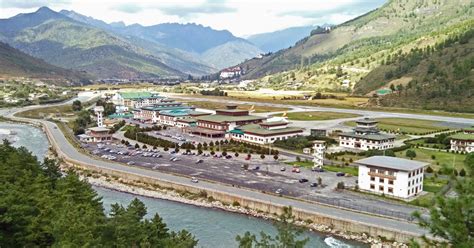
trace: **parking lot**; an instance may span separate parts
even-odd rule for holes
[[[272,158],[268,157],[262,160],[255,155],[250,160],[246,160],[244,154],[236,158],[232,153],[229,159],[221,157],[215,157],[206,152],[201,155],[193,154],[174,153],[174,151],[165,151],[161,148],[156,150],[146,149],[136,149],[132,147],[127,147],[117,142],[103,144],[88,144],[84,145],[91,153],[99,157],[127,164],[131,166],[137,166],[169,173],[177,174],[200,180],[208,180],[223,183],[237,187],[243,187],[265,192],[279,194],[287,196],[356,210],[409,219],[413,211],[411,207],[360,194],[335,190],[337,182],[344,182],[345,186],[355,186],[357,177],[338,176],[333,172],[316,172],[306,168],[300,168],[299,173],[293,172],[295,168],[280,161],[276,161]],[[319,176],[322,180],[322,185],[315,185]]]

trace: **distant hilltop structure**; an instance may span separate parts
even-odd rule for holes
[[[241,67],[237,66],[235,67],[227,68],[222,70],[219,75],[220,79],[228,79],[237,77],[243,74],[242,69]]]

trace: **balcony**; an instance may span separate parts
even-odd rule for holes
[[[373,172],[369,172],[368,175],[370,176],[384,178],[395,180],[396,178],[395,176],[391,175],[384,174]]]

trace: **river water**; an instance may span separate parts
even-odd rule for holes
[[[243,235],[247,230],[257,235],[261,231],[274,235],[276,231],[271,222],[264,220],[240,214],[226,212],[221,210],[200,207],[164,200],[145,197],[135,195],[98,187],[93,187],[101,197],[106,211],[109,211],[111,204],[117,203],[126,205],[136,197],[146,204],[148,211],[148,218],[157,213],[162,217],[171,230],[178,230],[185,229],[194,234],[199,241],[198,247],[227,248],[238,247],[235,239],[236,235]],[[43,159],[48,149],[48,142],[45,135],[38,129],[28,125],[4,123],[0,123],[0,137],[9,139],[15,147],[24,146],[40,159]],[[323,234],[306,231],[302,236],[311,239],[307,247],[367,247],[367,245],[349,241],[343,241]]]

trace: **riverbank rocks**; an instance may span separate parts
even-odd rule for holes
[[[275,220],[275,215],[265,213],[239,206],[234,206],[217,201],[211,201],[207,198],[199,198],[191,197],[187,198],[175,191],[167,189],[156,188],[150,188],[150,186],[139,183],[133,183],[120,181],[120,182],[112,180],[105,175],[90,177],[86,177],[83,175],[91,184],[97,186],[123,192],[136,194],[149,197],[174,201],[197,206],[220,209],[231,212],[239,213],[268,220]],[[365,243],[370,244],[372,248],[392,247],[408,247],[404,244],[395,242],[391,243],[384,243],[378,238],[371,237],[364,233],[350,233],[340,232],[329,227],[328,226],[315,223],[308,223],[304,221],[297,221],[294,223],[298,226],[339,237],[349,240],[353,240]]]

